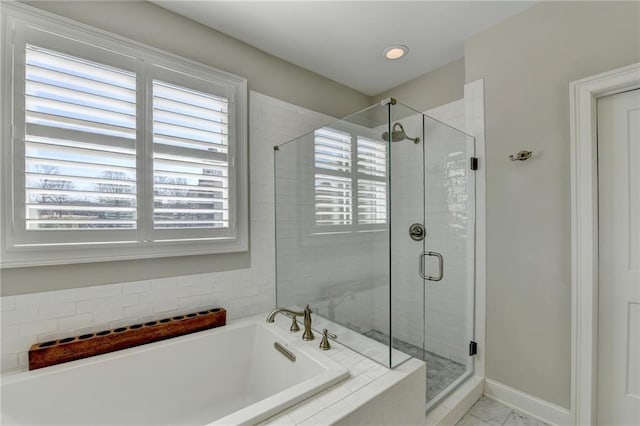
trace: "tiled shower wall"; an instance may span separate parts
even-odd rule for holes
[[[246,269],[105,285],[75,289],[1,297],[1,367],[2,372],[28,368],[27,352],[31,344],[166,317],[195,310],[204,306],[221,306],[227,308],[229,320],[271,310],[275,304],[274,196],[273,181],[273,146],[284,142],[323,125],[332,118],[251,91],[250,100],[250,235],[251,267]]]

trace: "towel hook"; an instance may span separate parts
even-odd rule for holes
[[[523,150],[514,155],[508,155],[512,162],[513,161],[524,161],[532,157],[532,151]]]

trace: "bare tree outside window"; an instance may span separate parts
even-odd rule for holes
[[[50,191],[63,191],[73,190],[74,186],[71,181],[60,178],[55,178],[45,177],[38,180],[40,181],[34,186],[39,189],[50,190],[41,192],[38,197],[38,202],[44,204],[65,204],[69,197],[68,195]],[[48,176],[56,175],[60,174],[59,168],[55,166],[39,164],[35,166],[36,173]]]
[[[102,173],[102,178],[115,181],[107,183],[103,182],[95,184],[96,191],[105,195],[97,196],[99,203],[109,207],[135,207],[136,202],[135,198],[127,198],[116,195],[119,194],[135,194],[135,187],[129,184],[122,183],[122,181],[130,180],[124,172],[114,171],[106,171]],[[100,219],[109,220],[131,219],[131,213],[117,210],[111,211],[102,211],[97,213]],[[115,194],[110,196],[107,194]]]
[[[63,210],[54,208],[57,205],[63,205],[68,203],[69,199],[69,195],[61,192],[74,190],[74,183],[63,178],[56,178],[52,176],[60,174],[59,168],[55,166],[43,164],[37,164],[35,168],[36,173],[44,176],[34,183],[33,187],[43,191],[38,191],[36,199],[34,201],[41,206],[37,211],[37,219],[47,219],[62,218],[65,213]],[[44,224],[40,226],[44,228],[51,227],[56,229],[60,225]]]

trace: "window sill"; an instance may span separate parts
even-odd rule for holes
[[[26,267],[58,265],[145,259],[169,257],[246,252],[248,248],[247,238],[236,238],[171,241],[162,241],[153,243],[123,242],[104,244],[74,244],[42,246],[15,246],[2,250],[0,269]]]

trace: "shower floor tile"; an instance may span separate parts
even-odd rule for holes
[[[394,338],[394,347],[399,350],[418,359],[425,361],[426,365],[426,403],[430,401],[466,372],[466,367],[461,364],[400,340]],[[389,336],[377,330],[370,330],[362,334],[381,343],[389,345]]]

